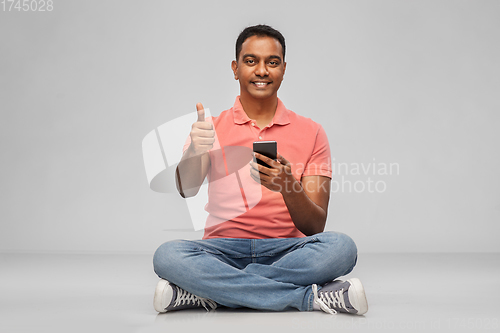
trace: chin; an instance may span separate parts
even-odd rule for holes
[[[270,93],[268,92],[264,92],[258,93],[260,92],[256,92],[254,93],[250,93],[251,96],[256,99],[267,99],[272,97],[276,94],[274,92]]]

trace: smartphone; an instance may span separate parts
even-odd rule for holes
[[[275,160],[277,159],[277,142],[275,141],[255,141],[257,142],[253,142],[253,151],[261,154]],[[268,168],[271,168],[268,164],[264,162],[259,159],[257,159],[257,163],[264,166]]]

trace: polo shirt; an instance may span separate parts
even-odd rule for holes
[[[305,237],[305,235],[296,228],[291,218],[281,193],[271,191],[251,178],[249,162],[252,160],[253,141],[277,141],[277,151],[290,162],[293,175],[298,181],[305,176],[318,175],[332,178],[330,148],[326,134],[321,125],[308,118],[301,116],[286,108],[279,97],[275,114],[271,122],[263,128],[258,127],[255,120],[250,119],[245,112],[238,95],[233,106],[216,117],[210,117],[205,120],[213,123],[216,134],[216,142],[209,152],[211,164],[207,175],[208,185],[208,202],[204,209],[209,213],[206,223],[203,239],[218,238],[244,238],[248,239]],[[190,145],[190,136],[184,147],[184,152]]]

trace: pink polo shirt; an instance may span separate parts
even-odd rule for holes
[[[323,127],[308,118],[301,116],[286,108],[279,98],[277,109],[272,121],[264,128],[259,128],[254,120],[250,119],[244,111],[238,96],[232,108],[222,112],[219,116],[206,119],[213,122],[216,131],[217,141],[210,153],[211,165],[207,176],[209,183],[208,191],[209,199],[205,208],[209,215],[207,220],[203,239],[216,238],[279,238],[304,237],[305,235],[296,228],[280,193],[271,191],[253,180],[250,176],[250,168],[249,163],[252,157],[253,141],[277,141],[277,151],[290,162],[294,176],[299,182],[302,176],[319,175],[332,178],[330,151],[327,137]],[[190,141],[189,136],[184,149],[188,148]]]

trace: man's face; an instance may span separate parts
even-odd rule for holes
[[[265,37],[251,36],[244,41],[238,60],[232,62],[232,67],[235,77],[240,83],[240,96],[247,98],[252,98],[261,100],[277,96],[277,92],[281,84],[285,72],[286,64],[283,59],[282,47],[278,40],[270,37]]]

